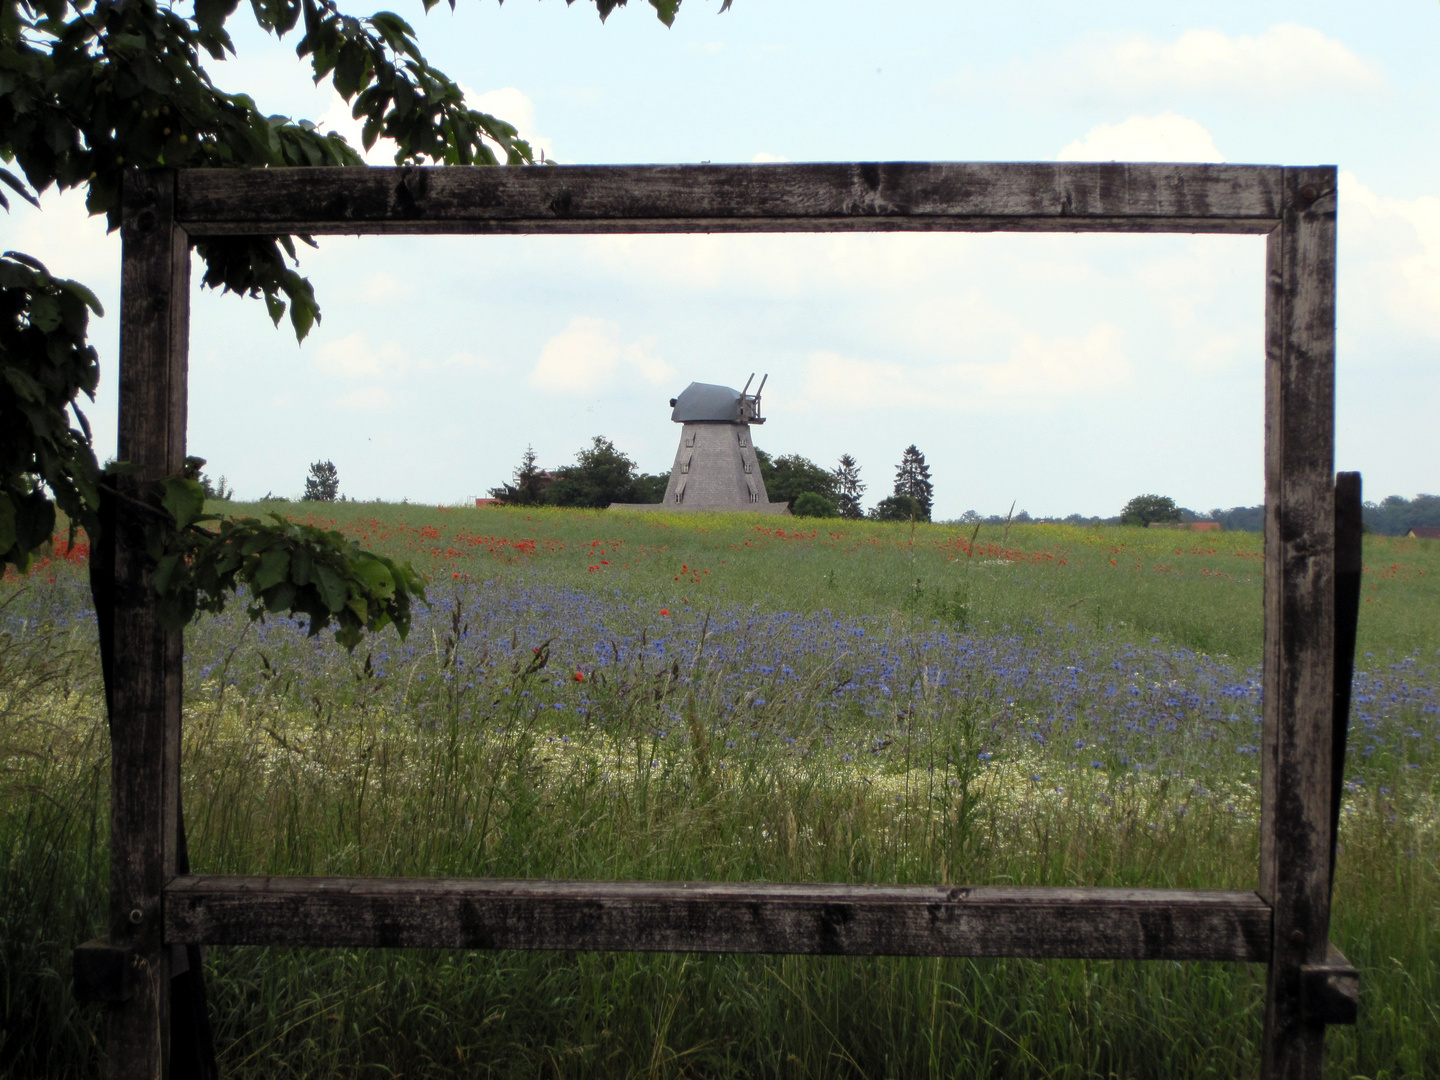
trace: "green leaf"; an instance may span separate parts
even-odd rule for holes
[[[82,283],[72,280],[66,280],[60,283],[62,287],[81,299],[97,316],[103,317],[104,313],[101,303],[92,291]]]
[[[49,278],[50,276],[46,267],[40,260],[22,252],[12,250],[3,252],[4,258],[16,261]]]
[[[182,559],[180,554],[176,553],[164,555],[157,563],[153,581],[155,591],[163,595],[169,593],[172,579],[177,568],[181,565]]]
[[[312,579],[313,558],[309,548],[301,547],[295,550],[291,557],[289,574],[292,582],[300,587],[310,584]]]
[[[384,601],[394,596],[396,585],[394,575],[380,560],[362,554],[354,568],[373,594]]]
[[[162,503],[174,519],[176,529],[184,530],[204,513],[204,489],[198,482],[181,477],[170,477],[163,482],[163,490]]]
[[[650,0],[651,5],[656,10],[657,16],[667,27],[671,26],[680,6],[681,0]]]
[[[296,596],[296,589],[289,581],[278,583],[265,597],[265,604],[267,609],[273,612],[287,611],[293,608]]]
[[[5,381],[9,383],[11,388],[21,400],[34,403],[40,403],[46,400],[45,390],[38,382],[27,373],[17,367],[7,366],[4,370]]]
[[[30,303],[29,318],[31,325],[48,334],[53,332],[60,326],[62,313],[59,298],[52,294],[47,293],[34,296]]]
[[[278,546],[264,552],[260,559],[260,567],[253,579],[253,587],[258,591],[263,592],[285,580],[290,569],[290,552],[283,547]]]
[[[238,0],[195,0],[194,19],[202,30],[212,33],[221,30],[225,22],[235,11],[238,6]]]
[[[330,567],[322,565],[315,568],[314,578],[322,599],[331,613],[339,612],[345,605],[349,594],[349,589],[339,575]]]

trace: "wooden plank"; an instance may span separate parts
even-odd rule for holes
[[[234,945],[713,952],[863,955],[961,956],[1264,961],[1270,953],[1269,907],[1252,892],[1162,890],[708,883],[190,876],[179,878],[165,890],[166,941]]]
[[[1335,664],[1332,730],[1330,843],[1330,880],[1332,892],[1342,797],[1344,790],[1344,776],[1363,570],[1363,504],[1361,474],[1357,472],[1340,472],[1336,476],[1335,496]]]
[[[1324,961],[1328,942],[1332,716],[1334,700],[1334,500],[1333,477],[1336,188],[1335,168],[1285,169],[1283,223],[1269,238],[1267,259],[1266,556],[1262,820],[1260,892],[1274,907],[1272,957],[1267,986],[1262,1075],[1289,1080],[1320,1080],[1325,1028],[1304,1016],[1301,969]]]
[[[429,168],[306,168],[275,170],[187,170],[180,175],[178,217],[194,235],[281,232],[326,233],[501,233],[900,230],[1270,232],[1279,220],[1281,169],[1269,166],[1103,163],[897,163]]]
[[[123,192],[118,457],[135,467],[118,485],[114,547],[114,657],[111,724],[110,944],[133,952],[140,975],[135,996],[111,1006],[109,1033],[110,1076],[124,1079],[163,1076],[168,1030],[168,958],[162,944],[161,891],[175,873],[180,712],[182,684],[182,634],[162,628],[157,617],[151,562],[145,547],[146,512],[141,508],[143,484],[179,470],[184,458],[188,334],[189,256],[187,238],[173,219],[174,173],[128,173]]]
[[[1302,968],[1302,1004],[1308,1020],[1314,1023],[1325,1024],[1353,1025],[1357,1023],[1360,992],[1359,973],[1334,944],[1327,945],[1325,962],[1317,965],[1307,965]]]

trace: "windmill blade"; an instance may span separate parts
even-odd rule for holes
[[[768,379],[768,372],[762,377],[762,381],[756,391],[755,398],[757,402],[763,390],[765,383]],[[748,388],[748,381],[747,386]]]
[[[752,372],[745,385],[745,386],[742,390],[741,395],[743,399],[747,391],[750,384],[753,380],[755,374]]]

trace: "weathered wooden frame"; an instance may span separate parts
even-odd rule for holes
[[[228,944],[1241,960],[1268,964],[1263,1065],[1265,1077],[1319,1078],[1326,1023],[1353,1020],[1355,974],[1327,941],[1333,849],[1332,738],[1334,734],[1336,505],[1333,471],[1336,169],[1230,165],[897,163],[890,164],[233,170],[133,173],[124,188],[119,457],[138,467],[137,482],[174,474],[185,456],[190,245],[216,235],[828,231],[1062,231],[1251,233],[1267,235],[1265,331],[1266,527],[1261,855],[1257,891],[909,887],[822,885],[226,877],[182,875],[177,861],[182,635],[160,626],[141,527],[132,519],[115,530],[116,581],[110,933],[84,967],[112,1000],[111,1075],[165,1076],[170,945]]]

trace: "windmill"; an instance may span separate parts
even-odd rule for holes
[[[663,502],[654,509],[687,510],[721,510],[787,514],[787,504],[769,502],[750,434],[751,425],[765,423],[761,410],[761,396],[768,375],[764,376],[753,394],[748,391],[754,379],[753,372],[742,390],[714,384],[692,383],[676,398],[670,399],[672,421],[683,425],[678,448]]]

